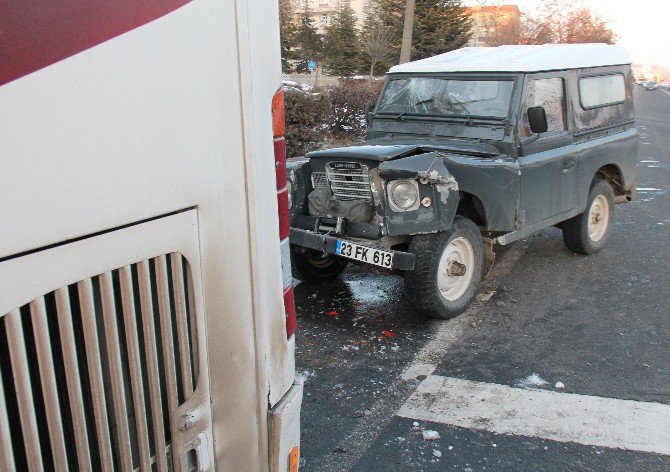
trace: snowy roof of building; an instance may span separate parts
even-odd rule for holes
[[[631,64],[631,59],[624,47],[597,43],[592,44],[556,44],[534,45],[516,45],[492,47],[466,47],[432,57],[395,66],[390,69],[389,73],[471,72],[533,72],[594,67],[612,65]]]

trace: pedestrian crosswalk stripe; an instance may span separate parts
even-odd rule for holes
[[[670,405],[608,398],[541,390],[529,390],[502,385],[431,375],[422,382],[397,413],[401,417],[493,432],[500,434],[537,437],[550,440],[670,455]]]

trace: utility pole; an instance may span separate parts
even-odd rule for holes
[[[406,0],[406,8],[404,22],[403,34],[400,58],[400,64],[402,64],[410,61],[410,57],[412,44],[413,24],[414,20],[415,0]]]

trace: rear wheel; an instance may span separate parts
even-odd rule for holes
[[[473,222],[463,217],[456,217],[450,229],[442,233],[414,236],[408,250],[416,255],[415,269],[405,273],[405,281],[408,297],[420,312],[430,317],[444,319],[452,318],[466,310],[477,292],[482,276],[484,261],[483,241],[479,230]]]
[[[596,179],[591,187],[587,202],[586,211],[564,222],[561,227],[565,244],[571,250],[578,253],[588,255],[599,252],[606,243],[611,229],[614,203],[614,194],[610,185],[604,180]]]
[[[337,278],[344,270],[348,264],[347,260],[331,255],[295,246],[291,247],[291,260],[293,277],[299,280],[316,283],[321,283],[331,281]]]

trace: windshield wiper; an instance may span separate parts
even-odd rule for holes
[[[448,100],[450,104],[456,104],[466,113],[467,117],[466,125],[467,124],[472,124],[470,112],[464,104],[464,103],[457,99],[453,93],[449,93],[448,98],[449,96],[449,100]]]
[[[433,102],[436,98],[430,98],[428,99],[422,100],[412,105],[414,107],[424,104]],[[397,120],[399,120],[408,113],[409,113],[410,109],[404,111],[394,118]]]

